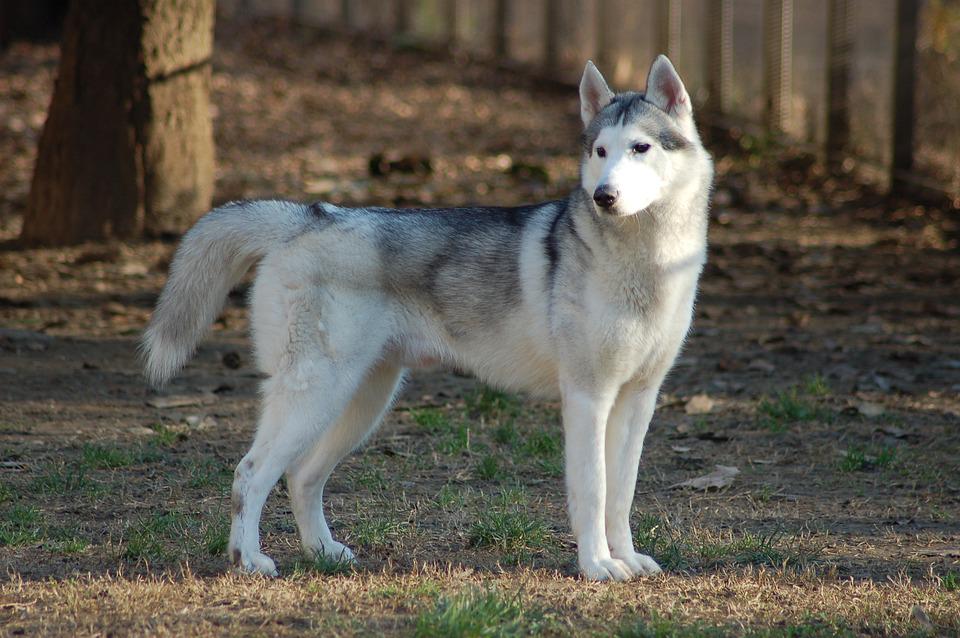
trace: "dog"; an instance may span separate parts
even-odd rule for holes
[[[469,371],[493,386],[561,400],[569,516],[583,576],[591,580],[624,580],[661,571],[654,559],[635,551],[629,521],[642,446],[661,386],[685,339],[705,258],[713,161],[699,139],[687,91],[670,60],[659,55],[650,68],[645,91],[614,94],[592,62],[587,63],[579,88],[582,123],[580,186],[564,200],[512,208],[388,209],[262,200],[229,203],[206,214],[184,235],[142,342],[146,376],[155,387],[163,384],[187,362],[232,288],[255,262],[260,264],[251,291],[251,327],[257,362],[263,374],[261,416],[253,444],[234,472],[229,555],[239,571],[277,576],[274,562],[260,550],[259,524],[264,501],[284,473],[304,551],[336,560],[355,560],[350,549],[333,539],[322,506],[323,488],[335,465],[369,436],[392,404],[406,370],[432,360]]]

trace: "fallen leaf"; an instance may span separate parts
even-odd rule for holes
[[[719,489],[729,486],[733,481],[734,477],[740,473],[738,468],[730,466],[716,465],[714,471],[709,474],[684,481],[670,486],[671,489],[684,488],[691,488],[700,490]]]
[[[706,414],[711,412],[715,404],[714,400],[705,394],[699,394],[691,397],[687,402],[685,406],[685,412],[689,415],[699,415]]]
[[[858,405],[857,408],[858,413],[868,418],[875,418],[885,413],[884,407],[878,404],[869,402],[863,402]]]
[[[198,395],[179,395],[155,397],[147,400],[146,404],[151,407],[162,409],[200,405],[205,405],[215,402],[218,398],[213,394],[202,394]]]
[[[910,435],[901,428],[890,425],[886,425],[877,427],[875,431],[891,436],[895,438],[902,439],[906,438]]]
[[[768,361],[763,359],[755,359],[750,361],[748,365],[748,370],[754,370],[769,373],[773,373],[776,369],[774,365]]]
[[[119,269],[120,273],[121,274],[128,277],[141,277],[146,275],[149,271],[149,267],[144,263],[136,261],[129,261],[122,264]]]

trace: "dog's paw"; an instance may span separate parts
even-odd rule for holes
[[[619,559],[625,563],[631,571],[634,576],[652,576],[661,573],[663,569],[649,556],[631,550],[623,555],[615,554],[615,558]]]
[[[258,552],[247,554],[240,554],[239,557],[235,557],[235,567],[239,572],[252,575],[257,574],[269,577],[278,577],[279,573],[275,566],[274,561],[264,554]]]
[[[582,560],[580,563],[580,569],[585,579],[597,581],[625,581],[630,579],[633,575],[629,566],[624,561],[614,558],[603,558],[591,560]]]

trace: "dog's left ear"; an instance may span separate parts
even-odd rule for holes
[[[611,101],[614,96],[603,77],[592,61],[588,61],[584,70],[579,89],[581,105],[581,115],[585,129],[595,117]]]
[[[654,61],[648,74],[645,95],[645,100],[653,104],[668,114],[677,118],[688,117],[692,116],[692,108],[689,96],[680,78],[671,62],[666,56],[661,54]]]

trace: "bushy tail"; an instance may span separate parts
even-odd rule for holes
[[[309,213],[307,207],[298,203],[262,200],[230,203],[213,210],[200,219],[184,236],[172,262],[169,275],[141,344],[147,380],[154,386],[162,386],[192,357],[198,343],[219,314],[230,291],[252,265],[271,249],[295,237],[307,228]]]

